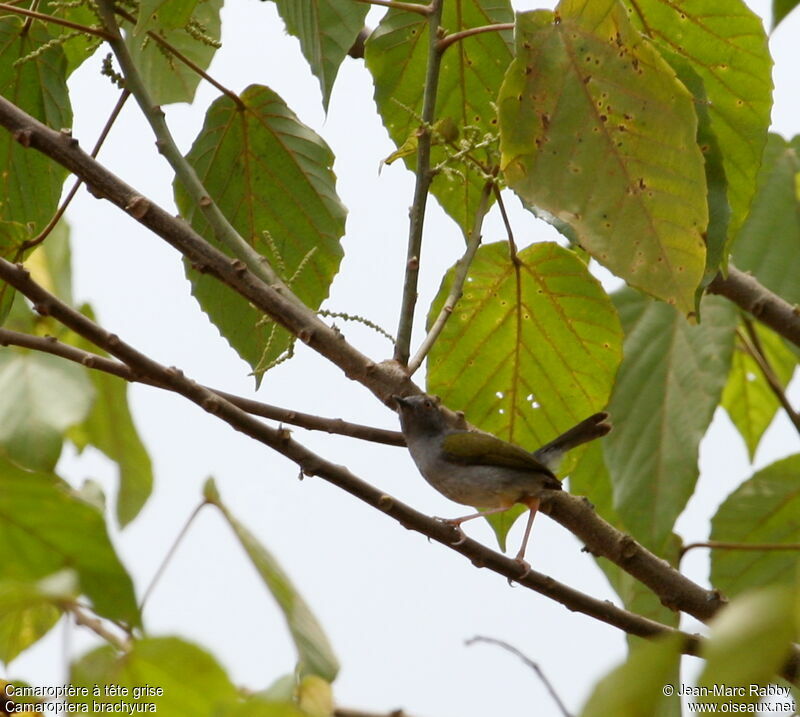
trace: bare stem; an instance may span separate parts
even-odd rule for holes
[[[739,336],[745,347],[758,366],[769,387],[783,408],[796,430],[800,433],[800,416],[788,400],[783,386],[774,371],[768,359],[752,321],[745,317],[744,323],[747,334],[747,338]]]
[[[509,254],[512,260],[516,263],[518,259],[517,256],[517,248],[513,232],[510,221],[500,189],[495,184],[494,192],[501,214],[502,218],[507,234],[507,240],[509,247]]]
[[[444,52],[450,46],[455,43],[479,34],[489,32],[499,32],[503,31],[514,30],[516,24],[512,23],[499,23],[490,25],[469,28],[455,33],[449,34],[442,38],[438,43],[439,51]]]
[[[683,547],[680,554],[681,559],[688,552],[693,549],[702,548],[745,551],[800,551],[800,543],[746,543],[719,541],[703,541],[691,543]]]
[[[70,204],[83,182],[79,177],[70,190],[68,194],[49,222],[37,236],[23,243],[17,251],[16,258],[18,261],[25,252],[43,242],[56,226]],[[127,89],[123,89],[112,112],[104,126],[90,156],[96,158],[112,127],[131,93]]]
[[[534,671],[546,688],[557,705],[564,717],[572,717],[550,681],[546,677],[538,664],[530,659],[523,653],[515,647],[504,641],[494,638],[482,636],[475,636],[464,643],[469,646],[479,642],[497,645],[518,657],[527,666]]]
[[[430,164],[431,130],[434,120],[442,52],[438,49],[439,29],[442,13],[443,0],[432,0],[430,13],[428,17],[428,32],[429,38],[427,67],[423,98],[422,125],[419,130],[416,165],[416,177],[414,197],[410,213],[409,232],[404,285],[394,358],[402,364],[407,364],[410,353],[410,346],[417,296],[417,290],[425,211],[432,178]]]
[[[199,514],[203,507],[208,503],[205,500],[196,506],[179,532],[153,576],[150,583],[144,593],[139,606],[140,613],[143,611],[148,599],[152,593],[173,557],[179,546],[183,541],[187,534],[192,524]]]
[[[206,386],[205,388],[250,414],[313,430],[336,434],[388,445],[404,446],[405,442],[402,433],[332,418],[318,416],[260,402]],[[36,336],[7,329],[0,327],[0,346],[13,345],[54,355],[90,368],[127,380],[168,390],[173,390],[168,386],[157,384],[146,377],[136,373],[124,363],[68,345],[51,336]]]
[[[474,221],[473,227],[468,239],[466,251],[456,264],[450,291],[442,308],[432,326],[413,358],[408,363],[408,375],[413,375],[418,369],[441,333],[463,292],[463,287],[471,264],[480,244],[483,221],[489,209],[489,200],[492,193],[493,181],[488,181],[484,187]]]
[[[104,640],[115,647],[122,652],[126,652],[130,650],[131,646],[129,639],[120,636],[108,629],[104,622],[99,618],[89,614],[87,611],[77,604],[71,603],[63,606],[73,617],[76,623],[88,628]]]

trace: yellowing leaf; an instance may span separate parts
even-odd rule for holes
[[[633,28],[618,0],[562,0],[555,14],[541,10],[517,15],[517,56],[508,70],[498,99],[501,137],[502,165],[508,183],[523,199],[571,226],[580,244],[599,261],[630,284],[679,307],[685,314],[694,310],[694,294],[704,271],[705,249],[703,238],[708,222],[704,160],[696,142],[697,120],[691,96],[653,46]]]

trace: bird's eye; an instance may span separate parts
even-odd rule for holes
[[[429,400],[426,399],[423,404],[426,409],[430,409],[433,408],[433,403]]]

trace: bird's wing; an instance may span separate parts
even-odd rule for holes
[[[442,447],[446,458],[452,462],[475,465],[493,465],[532,471],[555,477],[547,467],[537,460],[534,456],[523,449],[500,439],[490,434],[466,431],[460,431],[447,435],[444,439]]]

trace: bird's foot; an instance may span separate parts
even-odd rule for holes
[[[457,519],[449,519],[436,516],[433,519],[443,524],[454,528],[458,536],[456,540],[451,542],[451,546],[457,546],[463,544],[467,538],[466,535],[461,527],[461,521]]]
[[[513,561],[520,566],[521,570],[520,575],[515,578],[507,578],[510,585],[515,581],[520,581],[525,579],[530,573],[532,568],[530,564],[521,557],[517,556]]]

